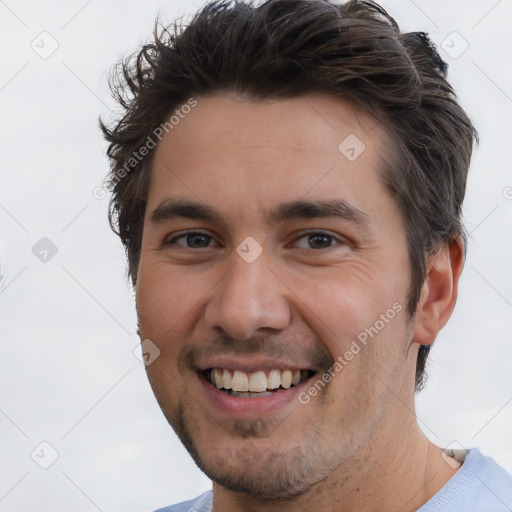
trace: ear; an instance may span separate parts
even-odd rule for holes
[[[464,247],[462,239],[458,237],[442,245],[440,250],[427,261],[427,275],[422,288],[415,316],[413,341],[421,345],[429,345],[433,343],[439,331],[444,327],[451,315],[455,306],[458,290],[458,284],[464,263]]]

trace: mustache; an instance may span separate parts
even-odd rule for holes
[[[191,345],[184,347],[179,359],[178,366],[194,367],[199,359],[221,356],[248,356],[256,354],[272,359],[288,361],[293,364],[301,365],[308,364],[308,368],[324,370],[331,367],[336,360],[321,342],[309,343],[305,347],[303,343],[297,343],[278,336],[267,335],[241,340],[226,336],[209,340],[200,345]]]

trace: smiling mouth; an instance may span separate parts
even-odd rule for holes
[[[208,382],[219,390],[235,397],[244,398],[259,398],[270,396],[274,393],[281,392],[296,386],[312,377],[316,372],[309,370],[285,370],[273,369],[267,372],[263,371],[247,372],[222,368],[211,368],[202,372]]]

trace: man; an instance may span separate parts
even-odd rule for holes
[[[466,511],[503,511],[512,509],[511,476],[477,449],[448,453],[428,440],[420,429],[414,411],[414,393],[424,385],[424,367],[430,346],[453,312],[466,246],[460,211],[476,132],[446,80],[446,67],[425,33],[401,34],[395,21],[377,4],[356,0],[341,5],[323,0],[271,0],[258,6],[243,3],[213,2],[202,9],[184,31],[160,35],[122,68],[122,83],[114,86],[126,115],[112,128],[101,125],[110,144],[112,200],[110,221],[127,248],[130,275],[136,290],[138,320],[149,380],[166,417],[199,467],[213,480],[213,490],[197,499],[162,510],[173,511]]]

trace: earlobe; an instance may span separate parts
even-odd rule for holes
[[[452,313],[457,299],[458,285],[464,262],[464,245],[461,237],[457,238],[444,244],[439,251],[427,261],[427,275],[421,291],[420,298],[417,306],[414,327],[413,341],[421,345],[429,345],[433,343],[438,333],[446,324]]]

